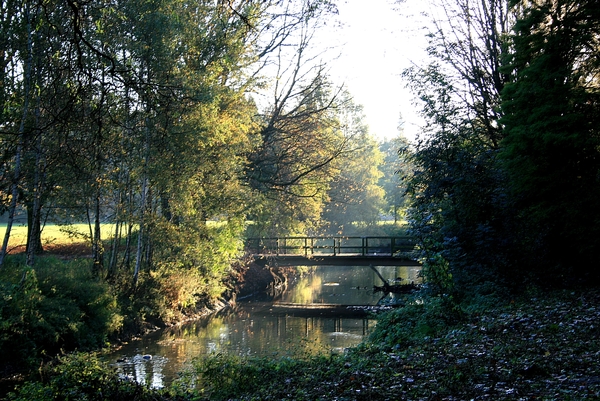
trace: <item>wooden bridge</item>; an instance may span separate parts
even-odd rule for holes
[[[317,237],[306,236],[302,237],[254,238],[247,239],[247,250],[253,255],[256,262],[263,265],[272,264],[280,266],[291,266],[300,265],[304,266],[321,265],[366,265],[393,266],[397,265],[408,266],[417,266],[421,264],[414,259],[415,242],[413,238],[407,236],[399,237],[393,237],[373,236],[369,237],[347,236]]]

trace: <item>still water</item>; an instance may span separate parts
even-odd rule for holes
[[[106,357],[117,369],[120,374],[153,387],[161,387],[169,384],[192,358],[216,352],[226,352],[244,356],[262,356],[293,355],[297,353],[320,353],[341,352],[360,343],[375,325],[376,321],[361,308],[351,307],[376,305],[385,294],[373,292],[373,285],[381,286],[382,282],[368,266],[351,267],[333,266],[302,268],[305,273],[290,282],[286,291],[275,299],[260,296],[238,302],[237,306],[184,325],[155,332],[129,343]],[[391,281],[401,277],[404,283],[418,280],[419,267],[386,266],[377,268],[383,277]]]

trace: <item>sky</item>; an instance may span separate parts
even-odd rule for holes
[[[410,140],[414,140],[422,121],[418,116],[416,107],[412,103],[412,97],[400,75],[403,69],[424,59],[425,35],[420,29],[424,24],[419,8],[424,4],[423,0],[406,0],[399,4],[391,0],[337,0],[339,25],[328,31],[322,40],[322,45],[329,45],[340,51],[340,57],[328,63],[331,78],[337,83],[344,83],[356,102],[363,105],[369,130],[379,141],[397,136],[400,116],[404,122],[404,135]]]

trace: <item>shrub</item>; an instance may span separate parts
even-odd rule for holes
[[[4,368],[22,368],[32,364],[44,355],[55,355],[62,350],[91,349],[105,345],[108,335],[119,329],[122,321],[115,296],[106,284],[92,275],[90,261],[75,261],[65,262],[52,258],[41,258],[35,268],[26,267],[21,258],[9,258],[9,262],[5,264],[0,272],[0,295],[3,301],[0,305],[0,351],[3,357]]]
[[[218,400],[243,399],[264,400],[271,400],[292,399],[296,400],[315,399],[310,393],[315,384],[330,380],[336,377],[345,376],[348,368],[345,364],[345,358],[339,355],[321,356],[302,356],[271,358],[259,358],[241,357],[220,353],[200,358],[195,361],[191,370],[187,371],[175,385],[179,389],[179,393],[193,387],[196,394],[203,399]]]
[[[20,387],[13,393],[9,394],[9,401],[52,401],[56,400],[73,401],[100,401],[109,400],[116,401],[125,400],[129,401],[160,400],[169,399],[158,391],[152,391],[136,383],[119,378],[113,370],[99,360],[95,354],[86,354],[81,353],[60,357],[55,365],[46,367],[42,372],[43,380],[29,382]]]
[[[430,336],[434,337],[440,335],[443,331],[456,324],[461,320],[462,314],[460,309],[449,296],[436,296],[438,297],[414,298],[405,306],[378,316],[378,322],[369,339],[371,343],[386,348],[405,347],[414,343],[425,337]]]

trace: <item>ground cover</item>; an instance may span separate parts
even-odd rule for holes
[[[151,390],[132,383],[106,384],[118,380],[100,368],[91,356],[73,358],[67,365],[45,375],[44,381],[26,385],[12,400],[31,399],[32,394],[53,394],[49,399],[60,399],[64,395],[85,391],[86,399],[101,400],[112,389],[111,399],[154,400],[443,400],[600,400],[600,318],[600,291],[596,289],[542,292],[516,299],[505,299],[484,308],[455,310],[448,316],[445,301],[410,305],[383,318],[371,341],[343,355],[270,359],[247,359],[218,354],[196,362],[195,369],[184,374],[172,389]],[[94,364],[89,377],[81,377],[82,363]],[[98,387],[90,387],[92,382],[102,379]]]
[[[414,305],[414,311],[401,311],[385,324],[397,325],[395,335],[393,327],[379,328],[390,332],[375,337],[374,342],[361,346],[347,355],[298,361],[283,360],[278,362],[246,361],[234,363],[230,360],[199,365],[200,380],[193,378],[205,386],[205,399],[281,400],[285,399],[374,400],[600,400],[600,293],[597,289],[543,293],[517,300],[509,300],[485,311],[462,311],[457,314],[460,320],[452,324],[446,316],[438,316],[437,327],[435,314],[444,310],[436,307],[434,313],[425,305]],[[418,313],[431,315],[425,319]]]

